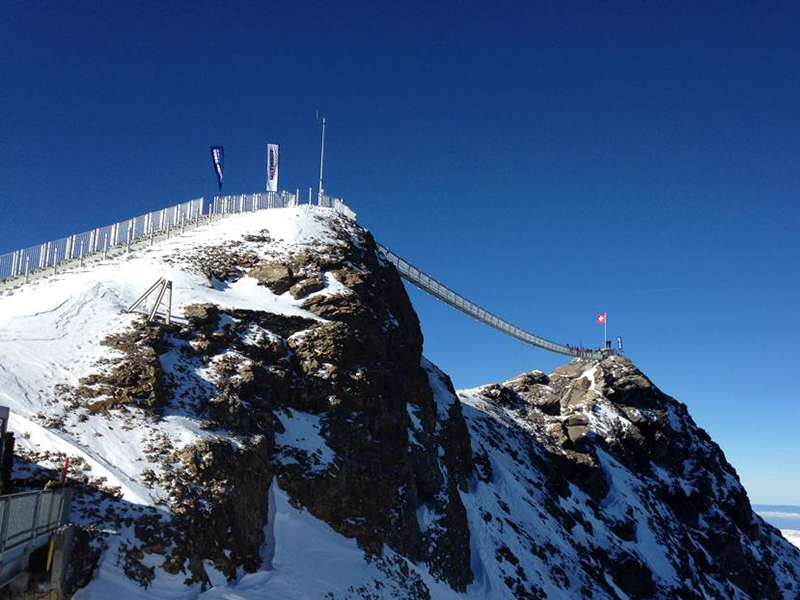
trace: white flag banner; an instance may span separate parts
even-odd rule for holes
[[[279,161],[279,144],[267,144],[266,177],[266,191],[271,192],[278,192]]]

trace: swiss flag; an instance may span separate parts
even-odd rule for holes
[[[605,323],[607,319],[607,315],[605,312],[598,315],[597,314],[596,321],[598,323]]]

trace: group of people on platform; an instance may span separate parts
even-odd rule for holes
[[[568,343],[564,345],[569,349],[571,356],[584,357],[594,353],[598,353],[602,354],[611,351],[611,340],[606,340],[605,347],[603,347],[588,349],[581,346],[573,346]]]

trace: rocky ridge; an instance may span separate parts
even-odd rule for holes
[[[752,511],[745,491],[719,447],[692,420],[685,405],[665,395],[625,357],[613,357],[598,363],[575,360],[547,376],[539,371],[520,375],[503,383],[461,392],[475,454],[488,456],[493,472],[483,474],[482,481],[491,487],[497,483],[497,464],[501,465],[503,479],[517,480],[523,501],[539,518],[505,512],[499,499],[487,498],[485,538],[493,539],[504,555],[513,555],[520,564],[544,562],[543,568],[567,597],[690,598],[797,598],[800,593],[798,555],[775,530]],[[498,506],[516,524],[510,529],[492,526]],[[562,568],[571,574],[560,582],[552,576]],[[548,590],[546,597],[558,595]]]

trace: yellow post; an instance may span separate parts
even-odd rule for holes
[[[53,556],[54,552],[54,541],[52,538],[49,543],[49,547],[47,560],[46,571],[50,571]]]

